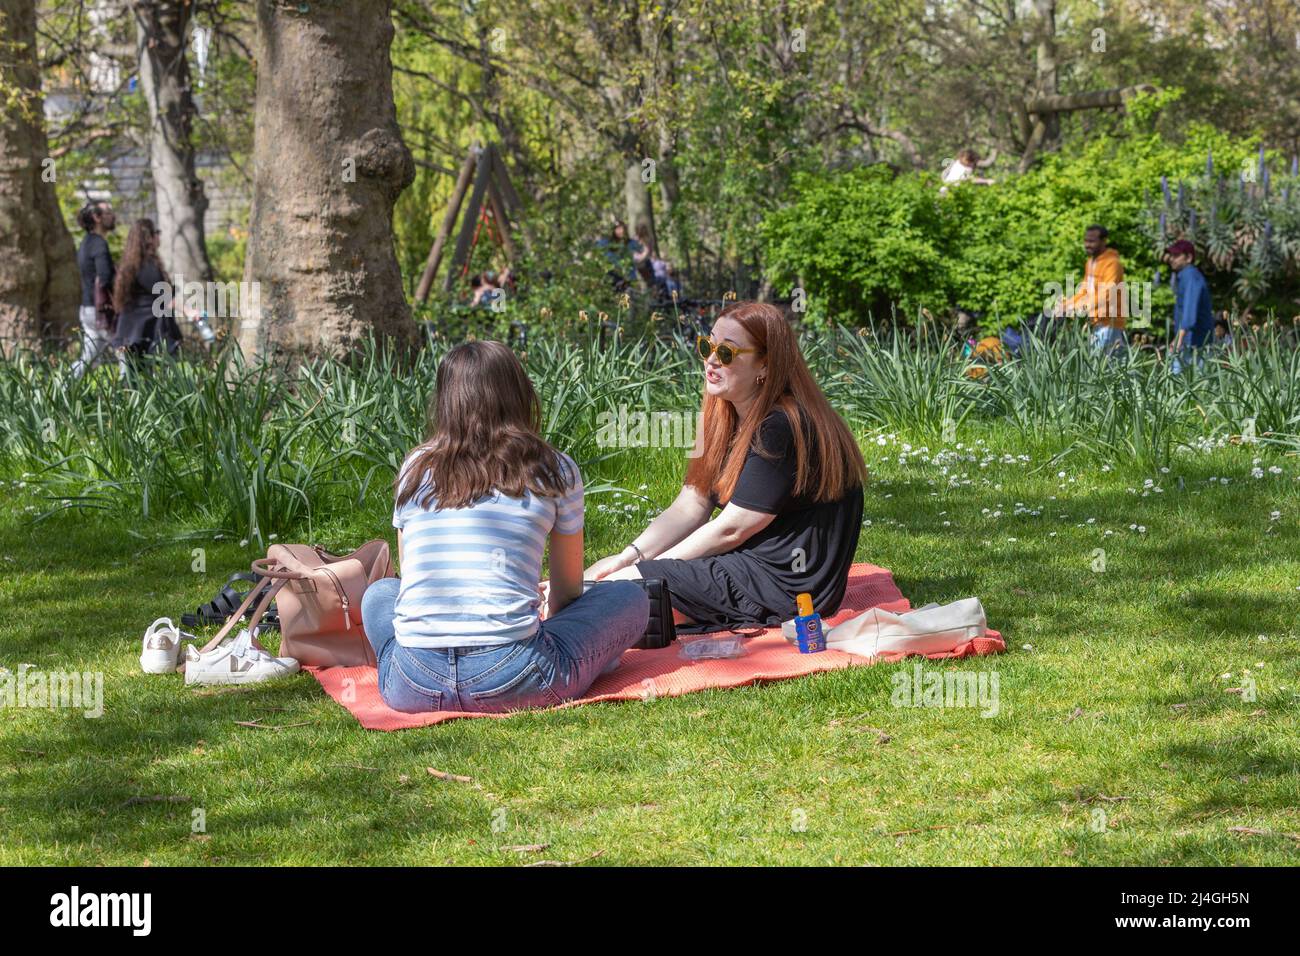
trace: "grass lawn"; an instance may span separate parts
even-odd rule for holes
[[[191,611],[256,554],[228,540],[175,540],[181,527],[67,513],[33,524],[45,505],[9,481],[0,510],[0,665],[104,672],[104,713],[0,708],[0,864],[522,864],[543,860],[608,864],[1288,864],[1300,859],[1300,620],[1300,461],[1246,445],[1184,455],[1163,475],[1069,457],[1058,461],[995,430],[971,430],[938,463],[918,439],[863,436],[872,474],[858,556],[888,567],[914,605],[977,594],[1011,648],[1004,656],[924,666],[997,672],[999,710],[892,707],[891,677],[912,663],[859,668],[763,686],[381,733],[364,731],[306,675],[248,688],[189,690],[181,677],[141,675],[137,660],[141,632],[155,617]],[[588,497],[588,557],[620,547],[647,519],[632,495]],[[392,531],[381,494],[313,529],[311,538],[338,549]],[[662,508],[678,488],[680,452],[643,453],[623,484]],[[430,767],[473,778],[466,784],[431,777]],[[192,570],[195,547],[205,548],[206,574]],[[254,719],[283,730],[239,726]],[[200,809],[206,832],[192,832]]]

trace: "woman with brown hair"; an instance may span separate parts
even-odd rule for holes
[[[396,480],[394,513],[401,577],[377,580],[363,594],[361,618],[377,657],[380,694],[392,709],[413,713],[443,710],[489,712],[549,706],[580,696],[644,634],[650,612],[644,590],[629,581],[583,591],[583,481],[575,463],[540,437],[540,401],[517,356],[501,342],[473,341],[450,350],[438,366],[429,438],[408,454]],[[546,619],[541,621],[543,552],[549,544],[550,572]]]
[[[862,522],[865,465],[855,439],[811,376],[783,312],[771,305],[745,301],[728,306],[718,316],[708,337],[701,336],[697,347],[704,363],[704,391],[699,435],[682,490],[672,504],[619,554],[606,557],[586,570],[587,579],[662,578],[667,582],[678,621],[713,625],[772,624],[794,617],[796,595],[807,591],[821,614],[835,613],[843,598]]]
[[[128,359],[149,353],[164,350],[174,356],[179,349],[181,334],[173,314],[182,291],[173,289],[158,256],[159,234],[151,219],[141,218],[133,224],[128,234],[114,283],[113,300],[118,315],[114,346],[124,351]]]

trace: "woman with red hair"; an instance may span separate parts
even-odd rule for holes
[[[796,594],[809,592],[819,613],[833,614],[841,603],[861,528],[865,466],[855,439],[810,374],[792,330],[781,310],[769,304],[742,302],[726,307],[697,345],[703,362],[704,386],[700,431],[682,490],[672,504],[620,553],[604,558],[587,569],[586,579],[661,578],[668,582],[677,621],[713,625],[772,624],[794,617]]]

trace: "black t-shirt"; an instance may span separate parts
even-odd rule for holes
[[[729,503],[775,516],[771,522],[732,551],[722,555],[684,561],[674,559],[642,561],[637,565],[643,578],[663,577],[669,584],[675,608],[705,624],[732,624],[742,622],[778,623],[794,616],[796,594],[810,592],[815,610],[827,616],[840,608],[859,537],[863,510],[863,487],[854,485],[838,500],[818,503],[808,493],[794,494],[797,461],[793,430],[785,411],[775,408],[760,425],[758,441],[766,455],[751,447]],[[815,474],[820,453],[808,419],[804,416],[805,453],[810,457]],[[713,496],[714,507],[725,504]]]
[[[95,303],[94,295],[95,279],[98,275],[102,289],[112,299],[115,272],[108,244],[104,237],[96,233],[87,233],[83,238],[78,249],[77,258],[81,281],[82,292],[81,305],[85,307],[93,307]]]
[[[172,351],[179,340],[179,334],[174,319],[165,315],[160,319],[154,315],[155,302],[159,304],[159,311],[167,312],[172,308],[170,298],[154,291],[155,287],[168,281],[156,260],[148,259],[141,264],[123,312],[119,316],[114,344],[137,349],[154,348],[163,343]]]

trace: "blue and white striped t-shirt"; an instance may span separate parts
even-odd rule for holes
[[[537,632],[542,557],[550,531],[572,535],[583,528],[583,484],[579,470],[570,457],[559,452],[563,473],[571,477],[568,492],[561,498],[540,497],[527,492],[519,499],[496,492],[460,509],[426,510],[418,503],[425,489],[394,512],[393,525],[403,533],[400,587],[395,609],[394,632],[399,645],[415,648],[437,648],[502,644],[530,638]],[[411,462],[409,456],[402,469],[403,476]]]

